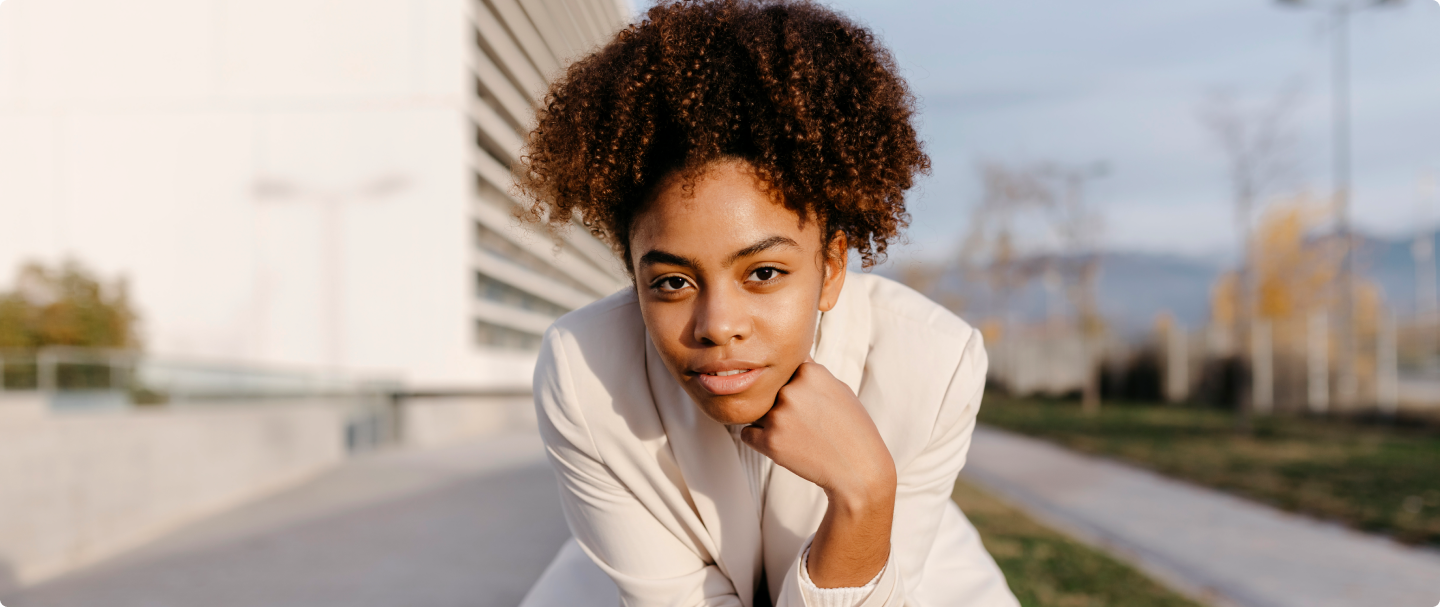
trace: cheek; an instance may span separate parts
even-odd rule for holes
[[[646,305],[642,303],[642,318],[655,346],[665,360],[668,366],[674,367],[675,359],[687,350],[685,334],[690,324],[690,311],[687,306],[669,305]]]
[[[804,294],[787,295],[783,301],[771,301],[756,315],[758,332],[763,333],[763,338],[787,364],[792,362],[796,367],[808,356],[814,335],[815,321],[818,314],[813,297],[809,298]]]

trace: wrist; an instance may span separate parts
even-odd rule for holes
[[[893,467],[890,475],[849,475],[847,483],[824,488],[829,501],[825,514],[814,537],[806,564],[808,574],[817,588],[850,588],[864,586],[882,570],[890,555],[890,543],[895,504],[896,485]]]
[[[852,475],[843,482],[823,488],[832,507],[852,516],[862,516],[879,512],[888,512],[893,510],[897,486],[897,480],[893,464],[866,475]]]

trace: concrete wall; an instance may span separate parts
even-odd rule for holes
[[[50,412],[39,396],[0,395],[0,586],[30,584],[119,552],[187,522],[297,482],[344,459],[344,410],[326,404],[282,403],[181,408],[129,409],[110,412],[59,414]]]
[[[400,425],[404,444],[408,447],[430,447],[453,443],[477,437],[524,429],[533,430],[536,426],[536,418],[531,395],[510,396],[469,396],[417,398],[408,399],[402,407]]]
[[[1085,382],[1086,363],[1084,345],[1078,337],[1071,335],[1037,337],[1028,336],[1008,339],[986,344],[990,354],[990,375],[1002,382],[1007,390],[1016,395],[1043,394],[1060,394],[1081,389]]]

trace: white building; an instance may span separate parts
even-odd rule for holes
[[[147,351],[164,355],[343,370],[393,376],[419,389],[462,390],[528,384],[537,337],[555,316],[628,284],[623,271],[604,245],[577,229],[559,250],[547,239],[525,232],[512,217],[509,170],[544,85],[566,62],[608,39],[631,18],[624,0],[9,0],[0,5],[0,284],[8,286],[20,262],[74,257],[107,276],[125,275],[144,320]]]

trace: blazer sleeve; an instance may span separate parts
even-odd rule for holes
[[[562,507],[570,530],[585,553],[616,583],[623,605],[637,607],[739,607],[743,606],[730,580],[712,563],[707,563],[649,511],[636,494],[623,483],[601,457],[575,393],[572,371],[566,352],[567,336],[563,330],[552,326],[544,338],[534,376],[534,395],[539,429],[559,481]]]
[[[980,332],[972,329],[946,387],[925,448],[898,471],[896,502],[892,529],[890,557],[873,590],[858,607],[901,607],[919,605],[917,597],[924,573],[942,519],[952,497],[957,476],[965,461],[982,397],[988,362]],[[783,585],[777,607],[806,606],[797,569],[804,564],[798,560],[791,568]]]
[[[927,559],[932,558],[932,548],[945,511],[949,506],[959,472],[965,463],[982,398],[988,363],[980,331],[972,329],[948,384],[926,448],[900,470],[892,535],[893,555],[903,578],[903,586],[912,596],[922,581]]]
[[[972,328],[941,402],[927,446],[900,471],[900,479],[896,489],[896,517],[891,535],[892,553],[900,574],[905,594],[915,595],[923,580],[926,560],[940,556],[931,554],[942,517],[955,491],[955,482],[971,446],[971,435],[975,430],[975,417],[979,412],[985,389],[985,372],[988,365],[982,333]]]

